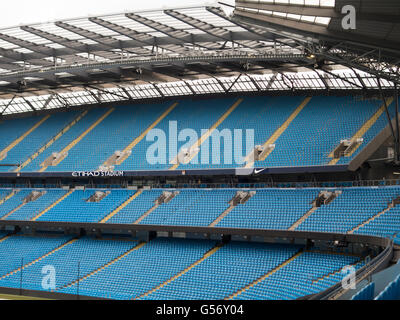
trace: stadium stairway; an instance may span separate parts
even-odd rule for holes
[[[0,243],[6,240],[12,236],[13,235],[6,235],[0,239]]]
[[[19,172],[28,165],[41,154],[47,149],[56,141],[60,138],[68,131],[88,113],[88,110],[85,110],[80,114],[71,122],[65,127],[56,135],[45,144],[38,150],[33,154],[19,167],[14,170],[14,172]]]
[[[29,135],[40,126],[48,119],[50,118],[50,115],[46,115],[39,121],[27,131],[18,138],[15,140],[13,142],[0,152],[0,160],[4,160],[7,156],[7,153],[15,147]]]
[[[235,298],[250,288],[263,281],[284,267],[289,264],[296,259],[304,252],[301,248],[300,250],[291,257],[276,267],[259,278],[255,280],[246,286],[236,292],[225,298],[225,300],[231,300]]]
[[[37,215],[32,218],[31,221],[35,221],[54,207],[64,200],[75,191],[74,189],[70,189],[69,191],[53,203],[52,204]]]
[[[319,208],[317,207],[313,207],[308,211],[299,219],[291,226],[287,229],[290,231],[293,231],[300,225],[310,216]]]
[[[204,134],[189,148],[190,150],[196,147],[200,148],[201,145],[210,137],[212,133],[237,107],[242,103],[243,99],[239,98],[209,129],[205,134]],[[179,167],[178,154],[171,162],[171,164],[174,164],[168,169],[171,170],[175,170]],[[192,154],[191,154],[189,159],[188,160],[189,163],[199,152],[200,151],[197,151]]]
[[[150,126],[137,137],[127,146],[124,148],[122,152],[123,156],[116,161],[114,165],[121,165],[129,156],[133,148],[143,140],[150,131],[154,128],[177,107],[179,103],[177,102],[176,102],[166,109]],[[107,160],[103,165],[104,166],[108,166]]]
[[[96,127],[105,119],[116,109],[114,108],[110,108],[96,121],[78,137],[65,147],[60,153],[62,154],[66,154],[66,157],[68,156],[67,154],[69,150],[70,150],[76,145],[88,134]],[[59,160],[54,163],[54,166],[57,166],[65,157],[63,159],[62,156]],[[48,167],[49,166],[44,166],[38,171],[40,172],[44,172]]]
[[[225,211],[210,224],[209,227],[214,227],[225,217],[232,211],[235,207],[232,203]]]
[[[271,144],[274,144],[283,133],[289,126],[291,123],[304,108],[310,101],[312,97],[306,97],[302,102],[293,112],[287,119],[272,135],[263,145],[264,148]],[[254,166],[254,161],[250,161],[246,163],[245,168],[250,168]],[[268,152],[260,159],[260,161],[264,161],[272,151],[272,150]]]
[[[143,189],[141,189],[131,196],[109,214],[100,221],[100,223],[105,223],[111,219],[111,218],[117,214],[123,209],[130,203],[135,199],[141,195],[143,193]]]
[[[384,111],[385,109],[385,105],[383,104],[375,113],[372,117],[365,122],[361,127],[353,136],[350,140],[353,141],[363,137],[366,133],[376,122],[380,117]],[[333,159],[327,164],[330,165],[334,165],[338,163],[340,159],[341,158],[334,158],[333,151],[329,154],[329,157]],[[353,155],[353,153],[360,147],[360,143],[354,148],[349,152],[349,153],[345,155],[345,157],[349,157]],[[387,102],[388,107],[392,103],[394,99],[393,98],[389,98]]]
[[[208,258],[214,254],[224,246],[224,244],[223,243],[219,243],[214,247],[207,252],[198,260],[171,278],[164,282],[159,285],[153,289],[135,298],[135,300],[141,299],[153,293],[172,282],[179,278],[204,261]]]
[[[75,239],[71,239],[54,249],[40,257],[12,271],[11,271],[4,275],[0,277],[0,281],[1,280],[18,272],[34,264],[51,255],[65,247],[73,243],[79,239],[77,238],[73,238]]]
[[[134,224],[138,224],[146,218],[155,210],[159,207],[159,204],[155,203],[157,204],[155,204],[148,210],[136,220],[132,223]]]
[[[79,279],[72,282],[63,286],[56,288],[55,291],[67,288],[87,279],[92,276],[106,268],[112,265],[125,257],[134,251],[141,249],[142,247],[146,245],[146,242],[141,242],[121,255],[112,260],[99,268],[96,269],[80,278]]]

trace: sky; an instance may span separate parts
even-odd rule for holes
[[[67,0],[18,0],[8,1],[0,0],[2,3],[2,7],[0,15],[0,28],[17,26],[22,24],[41,23],[64,19],[84,17],[94,15],[100,15],[124,12],[127,11],[139,11],[149,9],[159,9],[171,7],[177,7],[208,4],[214,4],[218,1],[206,0]],[[233,4],[235,0],[224,0],[221,2]]]

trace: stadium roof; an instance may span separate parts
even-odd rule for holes
[[[378,88],[377,75],[360,65],[346,65],[345,61],[328,56],[322,66],[319,59],[321,53],[311,49],[317,48],[314,34],[301,35],[288,21],[304,24],[300,29],[314,31],[318,26],[327,29],[335,20],[333,0],[295,0],[248,1],[238,1],[233,18],[219,6],[182,8],[123,13],[98,17],[90,17],[0,29],[0,115],[114,101],[214,93],[277,90],[300,90],[361,89]],[[275,6],[274,12],[286,11],[286,15],[278,14],[281,23],[267,24],[262,20],[269,15],[258,12],[250,18],[244,16],[251,10],[242,6],[255,6],[253,4]],[[380,85],[384,87],[393,87],[393,78],[386,75],[386,70]],[[345,59],[354,58],[354,53],[342,50]],[[315,12],[310,19],[308,9],[326,10]],[[303,15],[296,16],[291,10],[303,10]],[[290,33],[285,30],[285,26],[291,26]]]
[[[355,68],[369,73],[373,75],[393,82],[400,83],[400,74],[399,70],[400,62],[400,2],[396,0],[291,0],[264,0],[260,1],[244,0],[237,0],[235,10],[235,21],[250,26],[256,25],[278,36],[282,36],[291,39],[296,39],[297,45],[302,47],[317,58],[317,62],[324,60],[338,63],[349,68]],[[356,15],[356,28],[345,30],[342,26],[342,20],[345,15],[341,10],[348,5],[353,5]]]

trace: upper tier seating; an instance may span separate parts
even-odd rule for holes
[[[116,107],[114,111],[81,140],[75,147],[70,150],[68,156],[55,167],[48,167],[47,171],[96,170],[117,150],[122,151],[127,145],[144,131],[167,107],[169,103],[152,105],[150,112],[147,105],[123,106]],[[102,109],[102,116],[108,109]]]
[[[22,163],[56,135],[76,117],[78,113],[75,110],[70,112],[63,112],[50,115],[50,117],[34,130],[24,139],[7,153],[7,155],[4,160],[0,161],[0,164],[18,164]],[[31,127],[41,119],[36,117],[35,118],[29,121]],[[9,167],[4,167],[0,166],[0,171],[5,171],[9,170]],[[18,130],[19,127],[10,129],[11,131]]]
[[[117,170],[165,170],[171,167],[170,160],[174,159],[180,149],[187,141],[174,141],[179,137],[173,138],[171,135],[171,143],[169,132],[170,122],[177,121],[177,135],[182,130],[189,128],[195,131],[200,139],[202,129],[208,130],[234,103],[237,99],[230,98],[228,99],[217,99],[193,101],[189,100],[180,101],[176,108],[163,119],[155,128],[163,131],[166,136],[166,163],[156,164],[149,164],[146,156],[149,146],[155,142],[144,139],[133,149],[130,157],[120,165],[115,166]],[[153,112],[148,109],[153,115],[153,122],[157,119]],[[164,152],[163,148],[160,152]]]
[[[307,105],[299,114],[276,142],[276,146],[273,152],[269,155],[265,161],[257,162],[255,166],[266,167],[281,167],[300,166],[321,165],[326,164],[331,160],[328,156],[343,139],[350,139],[357,131],[378,109],[383,104],[379,101],[356,101],[351,97],[313,97]],[[369,142],[371,137],[364,137],[363,147]],[[381,130],[387,125],[380,121]],[[342,161],[349,162],[353,156]],[[384,118],[384,113],[380,116]]]
[[[32,127],[42,119],[43,117],[38,116],[36,117],[19,118],[13,119],[0,121],[0,134],[1,138],[0,143],[0,152],[6,148],[17,139],[25,133]],[[20,156],[23,157],[23,155]]]
[[[201,155],[193,159],[199,163],[195,164],[182,165],[182,168],[195,169],[241,167],[245,165],[243,158],[249,154],[253,149],[247,150],[246,139],[246,129],[254,129],[254,145],[263,145],[268,139],[286,120],[291,114],[301,103],[305,97],[249,97],[244,100],[218,128],[219,131],[226,129],[232,130],[232,141],[234,138],[234,129],[242,130],[241,135],[241,144],[232,144],[232,150],[225,151],[225,140],[220,138],[219,163],[213,163],[213,154],[215,150],[213,147],[213,140],[212,136],[205,141],[202,147],[206,148],[209,144],[209,161],[204,164],[201,163]],[[236,162],[235,155],[241,157],[239,163]]]
[[[53,153],[60,152],[92,125],[99,118],[104,114],[104,109],[100,108],[90,109],[87,114],[67,131],[48,148],[45,150],[37,157],[24,168],[21,171],[30,172],[38,171],[42,168],[41,164]],[[46,171],[52,171],[52,167],[48,167]]]
[[[97,170],[117,151],[123,151],[129,146],[131,153],[123,162],[114,164],[115,170],[153,170],[168,169],[172,167],[170,160],[174,159],[178,151],[188,140],[175,142],[174,137],[169,135],[170,122],[177,121],[178,134],[182,129],[193,129],[200,139],[202,129],[207,130],[217,123],[217,130],[229,129],[233,137],[235,129],[242,129],[242,139],[225,155],[225,140],[221,138],[219,163],[213,163],[212,155],[216,153],[209,138],[204,141],[202,148],[209,150],[209,156],[205,158],[195,153],[191,163],[178,165],[180,169],[240,167],[246,165],[241,161],[248,153],[245,133],[246,129],[254,129],[254,145],[262,145],[272,138],[275,148],[264,160],[256,161],[255,166],[266,167],[326,165],[333,159],[328,156],[340,143],[342,139],[351,139],[381,107],[382,102],[377,100],[363,100],[351,97],[314,97],[307,103],[305,97],[298,96],[288,97],[266,97],[255,97],[197,100],[186,100],[156,104],[141,104],[130,106],[118,106],[111,108],[93,108],[83,115],[81,110],[53,114],[11,149],[0,164],[14,164],[23,163],[79,116],[83,117],[22,168],[23,172],[44,170],[48,172]],[[0,144],[0,153],[45,117],[31,117],[2,121],[0,125],[2,140]],[[164,163],[151,164],[147,155],[149,148],[154,142],[146,139],[146,128],[162,129],[166,135],[166,146],[160,150],[161,154],[165,151]],[[388,124],[384,113],[379,113],[376,122],[372,122],[365,132],[361,146],[355,149],[354,153],[338,160],[338,164],[347,164]],[[42,168],[41,164],[54,153],[59,152],[69,146],[68,155],[56,165]],[[0,171],[12,171],[17,168],[2,166]],[[393,117],[393,102],[389,108]],[[235,159],[235,153],[239,158]]]

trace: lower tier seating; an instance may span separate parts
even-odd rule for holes
[[[75,294],[104,298],[123,299],[294,299],[323,290],[341,280],[343,276],[339,271],[346,265],[353,264],[357,267],[361,266],[360,257],[306,250],[298,245],[283,245],[243,242],[221,243],[209,240],[157,238],[147,242],[110,239],[96,239],[88,237],[74,238],[59,235],[47,236],[7,235],[3,232],[0,236],[0,287],[17,288]]]

